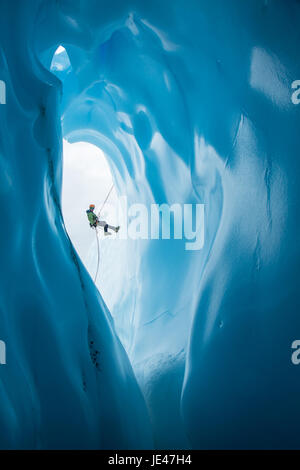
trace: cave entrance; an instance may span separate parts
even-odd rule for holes
[[[86,212],[90,204],[96,204],[95,212],[97,215],[109,193],[109,198],[106,203],[101,212],[101,217],[113,225],[118,225],[118,196],[113,185],[113,178],[104,152],[98,147],[92,144],[85,142],[70,143],[65,140],[63,142],[63,176],[62,199],[62,210],[66,228],[69,235],[76,250],[91,276],[94,280],[98,260],[97,241],[95,234],[95,230],[90,228]],[[109,238],[105,237],[105,245],[111,243],[117,237],[114,233]],[[101,227],[98,231],[98,236],[101,244],[105,234]],[[106,261],[105,256],[108,250],[106,248],[102,253],[103,263]],[[101,279],[101,265],[100,272],[97,280]]]
[[[70,143],[66,140],[63,141],[63,176],[62,199],[62,210],[66,229],[75,248],[83,263],[94,280],[98,269],[98,255],[100,260],[99,273],[97,277],[97,285],[101,288],[101,292],[105,291],[106,301],[109,301],[109,294],[110,290],[106,288],[106,283],[103,278],[103,273],[109,264],[109,254],[113,248],[108,246],[114,242],[116,237],[113,231],[111,236],[104,239],[104,233],[102,228],[98,228],[98,245],[95,230],[90,228],[86,212],[90,204],[95,204],[95,214],[98,214],[108,194],[109,198],[101,211],[101,219],[115,226],[119,225],[120,206],[118,196],[113,184],[113,179],[107,157],[103,150],[98,146],[88,142],[79,140],[77,135],[75,143]],[[63,83],[68,81],[68,77],[72,70],[72,66],[66,49],[61,45],[56,50],[51,61],[50,69]],[[99,257],[99,245],[101,253]]]
[[[69,132],[68,126],[64,126],[64,115],[62,111],[62,130],[67,140],[63,140],[63,170],[62,193],[62,210],[66,229],[75,249],[89,273],[94,282],[97,273],[96,284],[105,302],[113,316],[118,307],[119,291],[127,281],[126,274],[131,275],[127,260],[127,240],[122,238],[122,231],[125,226],[124,219],[124,208],[118,193],[113,184],[117,174],[114,170],[115,162],[112,157],[114,148],[111,152],[109,144],[104,138],[102,151],[101,136],[92,131],[85,125],[82,129],[78,128],[75,132]],[[62,110],[68,109],[69,116],[77,115],[78,122],[85,113],[91,112],[93,102],[87,94],[83,107],[78,112],[76,97],[78,82],[73,73],[73,67],[69,56],[71,47],[67,49],[60,44],[53,53],[50,63],[46,53],[44,63],[50,70],[62,82]],[[110,229],[112,236],[104,236],[103,228],[98,227],[98,244],[95,230],[90,228],[86,212],[90,204],[94,204],[96,216],[101,209],[100,219],[113,226],[121,226],[120,234],[116,234]],[[101,208],[109,192],[109,197],[103,208]],[[74,105],[71,111],[69,105],[73,103]],[[81,52],[76,50],[75,57]]]

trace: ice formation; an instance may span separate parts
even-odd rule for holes
[[[0,440],[1,448],[146,448],[300,448],[298,433],[300,380],[299,370],[291,361],[291,342],[300,335],[299,300],[299,239],[298,234],[300,110],[292,99],[292,83],[300,77],[300,67],[298,59],[300,7],[299,1],[269,0],[89,0],[81,1],[3,0],[0,6],[0,79],[6,83],[6,104],[0,106],[0,144],[2,229],[0,234],[1,270],[0,338],[7,344],[7,365],[1,365]],[[186,251],[183,240],[128,240],[106,246],[106,255],[118,269],[109,271],[99,286],[107,307],[77,255],[65,231],[60,209],[62,136],[70,142],[85,141],[98,145],[106,152],[118,193],[127,196],[129,203],[205,203],[205,242],[202,251]],[[61,53],[52,58],[60,45]]]

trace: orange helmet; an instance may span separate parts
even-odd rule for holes
[[[92,210],[95,209],[95,205],[94,204],[90,204],[89,208]]]

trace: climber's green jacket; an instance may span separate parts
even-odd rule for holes
[[[96,226],[97,224],[98,218],[95,213],[91,210],[90,209],[86,211],[88,219],[90,223],[90,226]]]

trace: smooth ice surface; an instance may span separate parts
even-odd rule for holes
[[[299,448],[300,382],[299,370],[291,363],[291,343],[300,333],[299,302],[299,139],[300,108],[291,103],[292,82],[300,78],[299,51],[300,2],[293,0],[152,0],[18,1],[4,1],[0,5],[1,77],[7,83],[7,105],[0,107],[1,203],[3,221],[0,246],[2,263],[1,336],[7,343],[8,366],[1,367],[1,447],[38,447],[151,446],[151,433],[157,448]],[[106,152],[118,194],[127,196],[129,203],[205,203],[205,245],[201,251],[186,251],[184,240],[121,240],[103,245],[104,262],[98,286],[105,298],[113,319],[72,247],[64,229],[60,211],[62,118],[62,133],[69,142],[86,141],[99,146]],[[99,370],[93,362],[94,344],[99,352]],[[128,358],[139,382],[138,388]],[[149,424],[142,393],[150,416]]]

